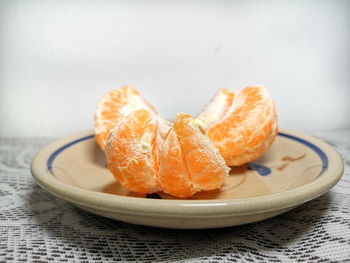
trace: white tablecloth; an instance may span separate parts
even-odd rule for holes
[[[350,130],[329,132],[315,132],[311,134],[324,140],[334,147],[344,159],[345,169],[343,177],[333,189],[324,195],[289,212],[267,220],[247,225],[220,229],[204,230],[171,230],[137,226],[108,219],[88,213],[48,193],[37,185],[31,175],[29,168],[31,160],[38,151],[53,139],[35,138],[24,138],[0,139],[0,262],[45,262],[49,261],[62,262],[125,262],[131,261],[154,262],[268,262],[350,262]]]

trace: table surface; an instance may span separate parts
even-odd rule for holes
[[[37,185],[32,177],[29,169],[30,163],[35,154],[54,138],[0,138],[0,262],[44,262],[48,261],[63,262],[126,262],[130,261],[155,262],[268,262],[350,262],[350,130],[328,132],[316,131],[310,134],[325,141],[335,148],[343,158],[345,167],[344,174],[339,183],[327,193],[320,197],[279,216],[252,224],[227,228],[206,230],[172,230],[133,225],[104,218],[84,211],[48,193]]]

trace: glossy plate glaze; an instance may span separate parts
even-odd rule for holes
[[[260,159],[239,167],[232,167],[230,175],[220,190],[201,192],[188,199],[178,199],[163,193],[159,193],[145,196],[130,192],[122,187],[114,178],[107,168],[104,154],[97,145],[91,131],[85,132],[56,141],[42,149],[32,161],[31,170],[34,177],[43,188],[59,197],[72,203],[90,212],[107,217],[131,223],[160,227],[188,229],[223,227],[249,223],[269,218],[287,211],[303,203],[322,195],[337,183],[343,173],[343,163],[336,151],[327,144],[307,135],[282,129],[271,147]]]

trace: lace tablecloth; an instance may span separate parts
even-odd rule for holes
[[[48,193],[37,185],[31,175],[29,168],[31,160],[36,153],[53,139],[27,138],[0,139],[0,262],[45,262],[49,261],[64,262],[214,262],[350,262],[350,130],[331,132],[314,132],[313,135],[324,140],[334,147],[343,157],[345,168],[344,174],[340,182],[328,193],[289,212],[267,220],[247,225],[227,228],[207,230],[171,230],[137,226],[108,219],[86,212]]]

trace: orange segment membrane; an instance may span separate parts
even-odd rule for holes
[[[106,146],[106,154],[108,167],[112,173],[123,186],[132,191],[139,193],[148,193],[158,191],[157,168],[157,156],[155,152],[156,135],[158,124],[153,115],[146,110],[142,109],[141,110],[137,110],[124,117],[110,134]]]
[[[220,102],[225,101],[225,107],[221,107],[221,113],[215,113],[220,118],[214,120],[206,118],[202,118],[207,122],[207,133],[209,138],[219,150],[221,155],[225,158],[226,163],[230,166],[235,165],[240,165],[247,162],[252,161],[260,157],[266,150],[270,146],[276,135],[278,130],[277,125],[277,120],[274,103],[267,90],[261,86],[250,86],[238,92],[233,93],[221,92],[216,97],[222,96]],[[215,109],[215,104],[219,100],[214,98],[198,116],[210,116],[211,114],[207,109]],[[231,97],[233,97],[232,103],[228,106]]]
[[[267,150],[274,140],[278,132],[277,117],[273,101],[267,90],[261,86],[250,86],[238,92],[231,92],[225,89],[220,90],[195,119],[190,114],[178,113],[173,125],[161,118],[153,107],[145,101],[137,91],[128,86],[108,92],[100,101],[95,114],[95,137],[101,148],[105,150],[108,168],[121,185],[135,193],[144,194],[162,191],[177,197],[186,198],[199,191],[218,189],[222,186],[230,170],[227,166],[236,166],[257,159]]]

